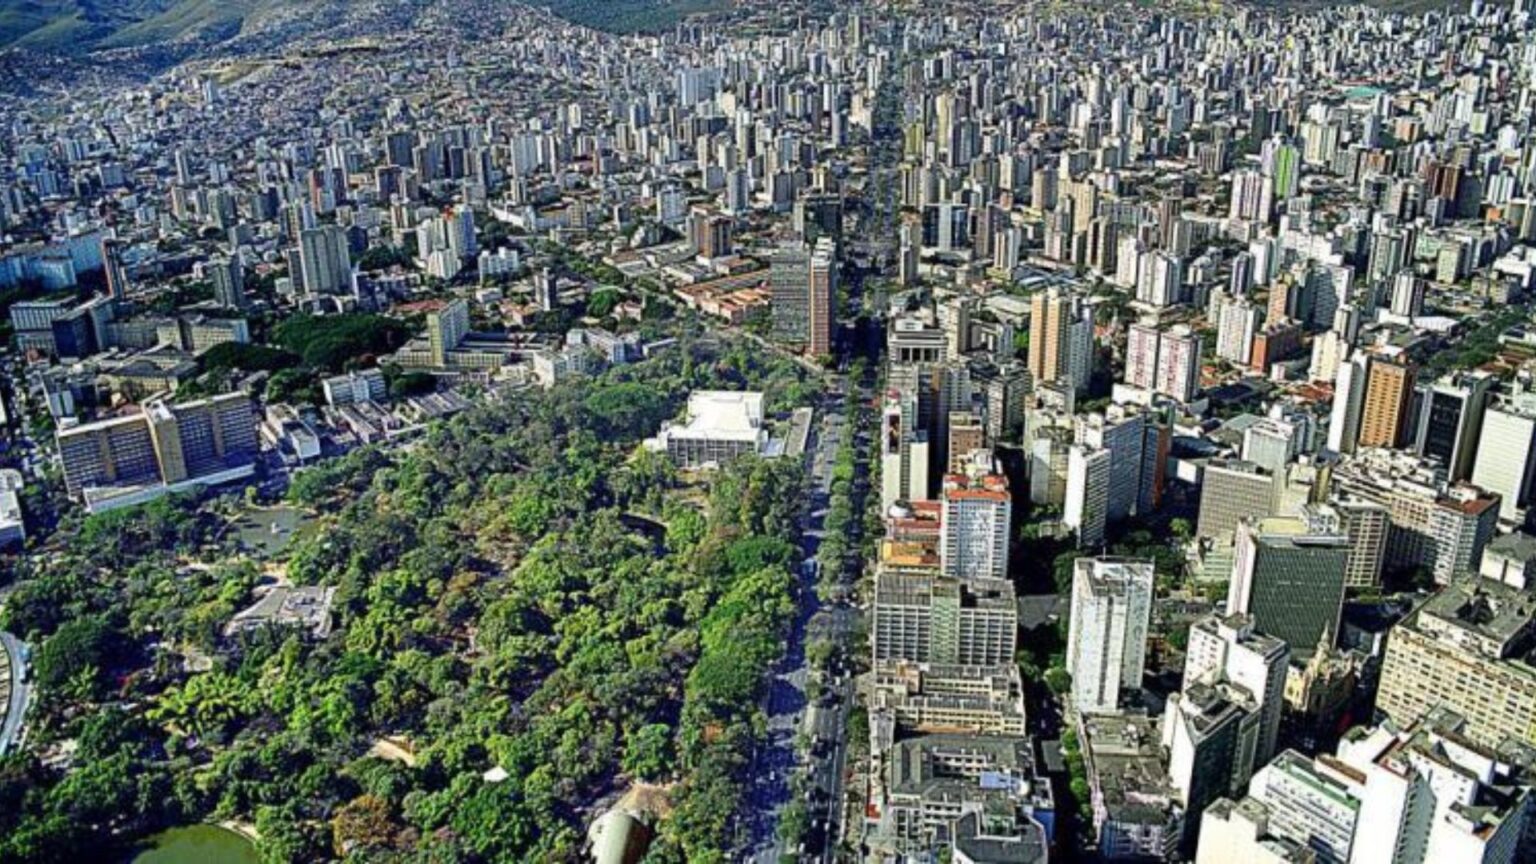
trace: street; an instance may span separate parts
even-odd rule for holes
[[[9,633],[0,632],[0,646],[7,655],[9,680],[6,684],[8,695],[3,722],[0,722],[0,755],[4,755],[16,741],[21,731],[23,719],[31,698],[30,687],[26,674],[25,652],[22,643]]]

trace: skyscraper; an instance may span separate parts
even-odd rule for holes
[[[108,291],[112,299],[119,302],[124,301],[129,285],[127,271],[122,258],[122,242],[112,238],[104,238],[101,242],[101,254]]]
[[[1328,449],[1336,453],[1353,453],[1357,446],[1369,372],[1369,357],[1357,351],[1353,356],[1339,365],[1331,412],[1327,443]]]
[[[468,304],[462,298],[448,302],[443,308],[427,313],[427,333],[432,362],[437,366],[448,366],[447,354],[460,344],[469,332],[470,322]]]
[[[1465,480],[1472,474],[1476,445],[1480,437],[1488,397],[1496,380],[1495,376],[1486,372],[1466,372],[1449,375],[1427,387],[1423,395],[1414,448],[1419,455],[1436,459],[1445,466],[1451,481]]]
[[[1092,316],[1083,307],[1079,297],[1051,288],[1034,295],[1031,301],[1031,327],[1028,361],[1029,370],[1037,382],[1071,382],[1075,389],[1081,390],[1087,386],[1093,363]]]
[[[1285,640],[1294,656],[1309,657],[1325,634],[1331,639],[1337,639],[1344,594],[1344,580],[1349,549],[1347,536],[1340,534],[1311,534],[1305,522],[1292,518],[1273,517],[1259,520],[1243,520],[1237,527],[1234,568],[1226,606],[1227,613],[1251,615],[1259,632]]]
[[[243,269],[238,256],[231,258],[219,258],[211,260],[206,267],[214,292],[214,299],[219,306],[229,309],[244,309],[248,303],[244,293]]]
[[[812,358],[831,355],[833,337],[836,321],[836,311],[838,280],[836,244],[831,236],[818,237],[809,261],[808,280],[807,338],[806,351]]]
[[[968,580],[982,579],[1007,580],[1009,573],[1009,537],[1012,507],[1006,479],[1000,475],[990,475],[974,481],[958,475],[950,475],[944,484],[940,553],[941,569],[945,576]]]
[[[1484,416],[1471,478],[1477,486],[1500,495],[1499,520],[1506,524],[1517,524],[1524,519],[1526,509],[1536,494],[1536,393],[1518,392],[1488,408]]]
[[[351,290],[351,260],[345,230],[335,224],[302,230],[299,235],[299,246],[302,284],[306,293],[313,295],[346,293]]]
[[[1403,432],[1414,387],[1414,368],[1406,362],[1378,356],[1371,358],[1360,424],[1359,445],[1367,447],[1396,447]]]
[[[1154,564],[1150,561],[1103,557],[1078,559],[1075,564],[1065,668],[1072,677],[1073,706],[1077,711],[1090,713],[1117,711],[1121,692],[1139,690],[1143,673],[1154,583]]]

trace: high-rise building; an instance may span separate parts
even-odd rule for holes
[[[1506,524],[1515,525],[1524,521],[1527,508],[1536,496],[1536,394],[1520,391],[1495,403],[1487,409],[1480,432],[1471,478],[1476,485],[1500,496],[1499,519]]]
[[[125,300],[130,283],[122,254],[123,244],[114,238],[102,238],[100,251],[108,292],[113,300],[119,302]]]
[[[1257,724],[1258,736],[1254,746],[1254,755],[1261,763],[1275,753],[1283,711],[1285,684],[1292,651],[1282,640],[1256,631],[1256,621],[1249,615],[1211,615],[1196,621],[1190,627],[1185,659],[1184,678],[1186,686],[1192,683],[1214,684],[1227,682],[1249,694],[1259,716]]]
[[[1353,458],[1336,464],[1331,471],[1332,485],[1340,495],[1385,506],[1391,515],[1384,568],[1390,571],[1406,571],[1421,567],[1432,573],[1437,584],[1445,584],[1458,575],[1477,572],[1484,548],[1495,532],[1499,517],[1498,497],[1472,485],[1447,483],[1443,466],[1399,451],[1370,449],[1358,451]]]
[[[1238,801],[1223,797],[1210,804],[1201,815],[1195,864],[1226,864],[1237,861],[1253,864],[1315,864],[1318,856],[1311,848],[1293,841],[1273,836],[1270,832],[1271,816],[1270,809],[1259,801],[1249,798]]]
[[[835,242],[829,235],[818,238],[812,251],[809,267],[808,339],[806,349],[808,354],[814,358],[831,355],[836,321],[838,282],[837,255]]]
[[[157,401],[146,404],[141,413],[62,428],[55,433],[68,492],[93,512],[142,502],[196,483],[212,485],[251,476],[259,449],[255,417],[248,395],[235,393],[179,404]]]
[[[1230,845],[1230,831],[1239,821],[1229,817],[1243,810],[1266,817],[1257,832],[1271,848],[1305,848],[1319,862],[1334,864],[1433,864],[1440,862],[1497,862],[1505,864],[1529,860],[1533,838],[1533,760],[1528,747],[1517,745],[1496,749],[1468,739],[1464,717],[1437,708],[1421,722],[1397,726],[1351,728],[1333,754],[1309,758],[1287,750],[1254,775],[1246,799],[1217,801],[1206,812],[1197,861],[1256,860]]]
[[[243,269],[238,256],[231,258],[220,258],[210,261],[207,266],[208,274],[213,287],[215,301],[219,306],[229,309],[244,309],[248,303],[244,293]]]
[[[1116,712],[1122,691],[1139,691],[1144,668],[1154,582],[1154,564],[1150,561],[1102,557],[1078,559],[1075,564],[1065,668],[1072,677],[1073,708],[1082,713]]]
[[[1402,727],[1420,721],[1438,706],[1455,712],[1467,720],[1464,735],[1476,744],[1496,748],[1511,740],[1528,743],[1536,739],[1536,672],[1526,658],[1536,632],[1536,596],[1481,577],[1466,577],[1442,588],[1392,629],[1382,667],[1376,708]]]
[[[1355,500],[1343,495],[1326,504],[1309,504],[1303,507],[1299,515],[1306,522],[1310,532],[1316,534],[1342,534],[1348,538],[1348,554],[1345,567],[1345,588],[1369,588],[1379,586],[1386,553],[1387,540],[1390,529],[1390,510],[1374,502]]]
[[[965,474],[973,453],[987,448],[986,428],[981,416],[971,411],[951,411],[948,418],[948,443],[947,450],[949,474]]]
[[[1490,373],[1478,371],[1452,374],[1428,386],[1423,393],[1414,450],[1421,456],[1437,459],[1447,468],[1450,481],[1466,480],[1472,473],[1476,447],[1481,433],[1487,401],[1496,377]]]
[[[1143,323],[1129,327],[1125,381],[1132,386],[1165,395],[1180,402],[1190,402],[1199,390],[1201,339],[1185,325],[1177,325],[1165,331]]]
[[[1199,534],[1220,543],[1232,544],[1239,521],[1245,518],[1263,518],[1273,514],[1278,495],[1277,477],[1249,461],[1214,459],[1207,463],[1202,474],[1199,508],[1196,527]]]
[[[770,258],[770,279],[775,337],[789,343],[803,346],[808,354],[815,356],[830,354],[835,315],[837,281],[835,244],[830,237],[822,236],[812,248],[797,242],[781,245]]]
[[[1378,356],[1371,358],[1361,417],[1358,444],[1364,447],[1396,447],[1403,433],[1414,389],[1415,371],[1409,363]]]
[[[1339,365],[1330,418],[1327,446],[1334,453],[1354,453],[1358,442],[1369,370],[1369,357],[1358,352]]]
[[[1079,391],[1086,388],[1093,364],[1093,329],[1091,312],[1085,309],[1079,297],[1054,288],[1035,294],[1031,301],[1031,330],[1028,357],[1028,369],[1036,382],[1053,382],[1068,381]]]
[[[1349,549],[1347,536],[1340,534],[1312,534],[1302,519],[1273,517],[1259,520],[1243,520],[1237,527],[1233,574],[1227,600],[1227,614],[1251,614],[1259,631],[1286,641],[1295,657],[1309,657],[1323,638],[1337,639],[1344,594],[1344,582]]]
[[[929,496],[928,482],[930,450],[927,432],[917,426],[915,400],[907,398],[899,391],[888,391],[883,411],[880,444],[882,495],[882,514],[901,501],[916,501],[927,500]]]
[[[1011,587],[993,588],[936,575],[917,575],[884,571],[877,574],[871,633],[872,659],[979,665],[995,665],[1013,662],[1017,641],[1017,604]]]
[[[437,366],[449,366],[448,353],[459,346],[470,331],[470,320],[468,304],[464,299],[456,299],[437,310],[427,313],[427,333],[432,363]]]
[[[1149,415],[1129,406],[1111,405],[1104,411],[1074,417],[1076,443],[1107,450],[1111,455],[1107,508],[1107,521],[1112,524],[1122,521],[1132,515],[1152,512],[1160,494],[1163,478],[1159,436],[1163,430],[1158,424],[1149,422]]]
[[[1107,531],[1112,453],[1105,448],[1073,443],[1068,450],[1066,487],[1062,522],[1065,527],[1076,532],[1078,548],[1094,548],[1103,544]]]
[[[1006,478],[1000,475],[990,475],[973,480],[961,475],[950,475],[944,482],[940,553],[942,573],[949,577],[965,580],[1006,580],[1009,575],[1009,547],[1012,506]]]
[[[302,285],[306,293],[313,295],[346,293],[351,290],[351,260],[345,230],[335,224],[302,230],[298,235]]]

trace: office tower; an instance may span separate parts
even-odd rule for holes
[[[947,474],[964,474],[971,463],[971,454],[987,448],[986,430],[981,416],[969,411],[950,412],[948,420]]]
[[[1010,527],[1012,505],[1006,479],[1000,475],[990,475],[973,480],[960,475],[951,475],[944,483],[940,552],[941,569],[945,576],[964,580],[987,579],[1004,580],[1008,578]]]
[[[231,309],[243,309],[248,305],[244,292],[243,269],[237,256],[233,258],[218,258],[209,262],[207,269],[213,288],[215,302],[222,308]]]
[[[1070,451],[1072,447],[1072,431],[1068,428],[1057,426],[1046,426],[1029,429],[1027,436],[1030,488],[1030,500],[1032,504],[1052,506],[1060,508],[1065,507],[1069,474]]]
[[[1093,364],[1093,342],[1092,315],[1075,295],[1052,288],[1034,295],[1031,301],[1031,332],[1027,367],[1036,382],[1050,382],[1069,381],[1078,392],[1086,388]]]
[[[1014,662],[1017,636],[1017,605],[1011,586],[995,589],[940,576],[902,574],[883,570],[877,574],[871,636],[873,660],[906,660],[918,662],[994,665]]]
[[[1439,460],[1447,469],[1451,481],[1464,480],[1472,474],[1475,448],[1480,436],[1488,397],[1496,380],[1495,376],[1486,372],[1464,372],[1448,375],[1426,388],[1422,398],[1415,445],[1418,455]]]
[[[1369,375],[1370,361],[1367,355],[1357,352],[1339,366],[1331,412],[1327,445],[1329,450],[1336,453],[1354,453],[1359,440],[1361,420],[1364,411],[1366,387]]]
[[[1284,476],[1288,464],[1301,453],[1306,426],[1264,416],[1243,431],[1241,454],[1243,459],[1260,467],[1276,476]]]
[[[1260,764],[1275,752],[1283,709],[1286,678],[1292,652],[1282,640],[1256,631],[1254,618],[1247,615],[1211,615],[1194,622],[1190,627],[1184,670],[1185,687],[1195,684],[1217,685],[1224,682],[1239,688],[1250,696],[1258,716],[1257,725],[1258,735],[1252,752]]]
[[[1390,520],[1385,568],[1403,571],[1423,567],[1433,574],[1437,584],[1446,584],[1458,575],[1476,572],[1484,549],[1498,525],[1498,498],[1475,486],[1446,483],[1443,468],[1399,451],[1374,450],[1361,452],[1353,459],[1333,466],[1332,485],[1341,495],[1382,505],[1389,510]]]
[[[1079,559],[1075,562],[1066,661],[1067,672],[1072,676],[1073,707],[1083,713],[1116,712],[1122,690],[1139,691],[1144,668],[1154,582],[1153,562],[1105,557]]]
[[[451,253],[461,260],[475,257],[479,251],[476,226],[473,211],[468,205],[460,204],[442,216],[448,228],[447,233],[448,246]]]
[[[345,230],[336,225],[327,225],[303,230],[299,235],[299,246],[302,284],[305,292],[312,295],[345,293],[351,290],[351,260]]]
[[[1080,415],[1074,418],[1075,443],[1107,450],[1111,457],[1107,505],[1107,519],[1109,523],[1117,523],[1132,515],[1151,512],[1160,493],[1162,476],[1157,437],[1160,427],[1148,423],[1148,415],[1126,406],[1110,405],[1105,412]]]
[[[1369,588],[1379,586],[1390,528],[1390,511],[1382,505],[1373,502],[1336,497],[1330,504],[1308,504],[1301,509],[1299,515],[1312,534],[1342,534],[1348,538],[1348,552],[1345,568],[1345,588]]]
[[[1292,750],[1281,753],[1255,774],[1250,783],[1250,796],[1266,805],[1270,814],[1270,831],[1276,836],[1309,846],[1317,855],[1317,860],[1329,864],[1347,864],[1350,860],[1362,811],[1361,788],[1353,774],[1339,771],[1336,763],[1310,759]]]
[[[120,241],[110,238],[102,238],[100,251],[108,293],[115,302],[125,301],[127,291],[130,285],[126,267],[123,260],[123,245]]]
[[[1251,614],[1259,631],[1286,641],[1295,657],[1308,658],[1325,636],[1330,640],[1337,638],[1343,601],[1345,570],[1349,551],[1347,535],[1335,534],[1311,534],[1303,521],[1293,518],[1272,517],[1258,520],[1243,520],[1237,527],[1233,574],[1226,605],[1227,614]]]
[[[1129,327],[1126,357],[1125,383],[1137,388],[1150,391],[1154,388],[1157,375],[1160,333],[1154,325],[1134,324]]]
[[[1267,806],[1251,798],[1236,801],[1223,797],[1210,804],[1199,817],[1199,837],[1195,864],[1226,864],[1239,861],[1251,864],[1316,864],[1317,854],[1305,845],[1270,834],[1271,814]]]
[[[799,242],[785,242],[769,255],[771,300],[774,337],[780,341],[800,345],[806,344],[810,337],[810,252],[804,244]]]
[[[1396,447],[1403,432],[1414,388],[1414,368],[1406,362],[1378,356],[1371,359],[1362,410],[1358,443],[1363,447]]]
[[[1187,403],[1193,400],[1200,390],[1200,373],[1202,349],[1202,338],[1185,325],[1176,325],[1160,334],[1156,374],[1153,389],[1181,403]]]
[[[145,501],[195,482],[210,485],[250,476],[259,449],[255,418],[248,395],[236,393],[180,404],[157,401],[146,404],[142,413],[57,429],[56,439],[69,495],[82,500],[92,512]]]
[[[1251,694],[1241,688],[1226,684],[1187,683],[1183,691],[1170,696],[1165,704],[1160,741],[1168,756],[1168,777],[1186,813],[1202,813],[1212,802],[1239,791],[1250,778],[1256,761],[1255,750],[1260,739],[1260,714]],[[1192,818],[1185,823],[1179,851],[1184,859],[1192,857],[1198,837],[1198,822]]]
[[[1094,548],[1103,544],[1107,531],[1111,464],[1110,450],[1088,445],[1074,444],[1068,449],[1066,486],[1062,521],[1064,526],[1076,532],[1078,548]]]
[[[1506,524],[1518,524],[1524,521],[1527,507],[1536,493],[1536,394],[1519,391],[1487,408],[1480,433],[1471,477],[1474,484],[1500,496],[1499,519]]]
[[[831,236],[823,236],[817,239],[809,260],[808,279],[807,337],[806,350],[811,357],[829,356],[832,352],[833,336],[836,325],[836,312],[838,281],[836,246]]]
[[[1219,303],[1213,301],[1212,307],[1218,314],[1213,316],[1218,324],[1217,355],[1235,365],[1247,365],[1251,362],[1253,345],[1263,313],[1261,309],[1245,297],[1225,298]]]
[[[533,275],[534,301],[539,310],[545,312],[555,311],[558,299],[558,278],[547,268],[543,268]]]
[[[1199,508],[1196,529],[1198,534],[1221,544],[1232,544],[1238,524],[1243,518],[1263,518],[1273,514],[1278,497],[1278,478],[1249,461],[1214,459],[1207,463],[1202,473]]]
[[[903,394],[894,390],[887,393],[883,411],[880,444],[882,495],[882,513],[889,512],[891,507],[902,501],[919,501],[928,499],[929,449],[927,432],[916,426],[915,400],[903,399]]]
[[[841,246],[843,234],[843,202],[841,194],[829,192],[817,193],[807,193],[796,200],[792,220],[794,230],[806,243],[815,245],[821,237],[830,237],[836,246]]]
[[[1019,430],[1023,420],[1025,403],[1032,388],[1032,381],[1025,365],[1016,361],[1008,361],[1000,366],[994,376],[986,380],[982,386],[985,408],[987,441],[989,445],[994,446]]]
[[[1439,590],[1392,630],[1382,668],[1376,708],[1400,726],[1422,721],[1437,707],[1451,710],[1466,719],[1465,734],[1474,744],[1496,748],[1511,739],[1531,743],[1536,725],[1536,674],[1525,658],[1536,630],[1536,596],[1493,581],[1474,576],[1460,579]]]
[[[427,333],[432,363],[436,366],[448,366],[448,353],[458,347],[470,330],[470,321],[468,304],[465,300],[456,299],[437,310],[427,313]]]

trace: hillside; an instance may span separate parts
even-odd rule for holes
[[[136,47],[184,39],[218,42],[238,34],[248,21],[286,12],[306,3],[326,6],[330,0],[0,0],[0,49],[14,47],[67,54],[79,54],[100,49]],[[581,24],[614,32],[666,29],[688,15],[730,7],[732,0],[532,0],[556,14]]]

